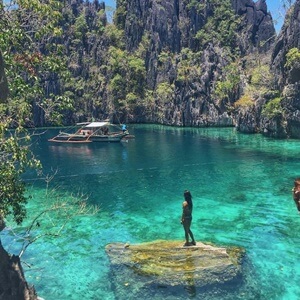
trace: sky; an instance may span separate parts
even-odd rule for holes
[[[282,0],[266,0],[268,9],[271,13],[275,24],[276,31],[279,32],[283,24],[284,20],[285,11],[284,6],[283,4],[288,2],[290,1]],[[293,4],[295,1],[296,0],[292,0]]]
[[[281,27],[282,27],[284,19],[285,11],[283,7],[283,3],[286,2],[290,2],[286,0],[266,0],[268,8],[268,9],[271,13],[275,24],[276,31],[279,32]],[[106,6],[115,7],[116,5],[116,0],[102,0],[105,2]]]

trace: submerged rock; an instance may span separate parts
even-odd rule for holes
[[[144,293],[147,286],[164,288],[171,287],[185,287],[205,289],[215,287],[219,288],[225,285],[236,285],[242,281],[242,265],[241,263],[244,252],[243,248],[230,248],[218,247],[198,242],[195,246],[183,247],[183,243],[179,241],[155,241],[153,242],[133,245],[118,243],[114,243],[106,245],[106,252],[110,259],[115,283],[115,285],[119,284],[124,287],[132,285],[133,289],[142,289]]]

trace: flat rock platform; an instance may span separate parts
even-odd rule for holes
[[[139,244],[110,243],[106,247],[106,252],[110,260],[113,275],[116,281],[124,287],[134,286],[145,289],[146,286],[167,287],[182,287],[186,286],[205,289],[229,284],[234,285],[240,283],[242,276],[242,259],[245,253],[244,249],[237,247],[220,247],[200,242],[197,242],[195,246],[183,246],[183,241],[171,241],[159,240],[151,242]]]

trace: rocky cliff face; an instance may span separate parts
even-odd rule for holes
[[[159,1],[132,0],[128,1],[117,1],[119,7],[126,11],[125,18],[117,25],[124,26],[126,48],[130,53],[136,50],[146,33],[149,40],[149,46],[145,60],[148,88],[155,91],[163,83],[170,86],[171,91],[170,101],[162,101],[158,95],[155,100],[155,114],[143,116],[133,115],[132,122],[145,121],[182,126],[232,126],[236,120],[228,112],[227,107],[232,105],[241,95],[243,91],[242,80],[238,83],[232,85],[223,98],[215,94],[222,81],[231,80],[226,75],[226,67],[234,63],[234,60],[254,52],[268,52],[275,38],[275,31],[271,15],[267,11],[267,6],[264,0],[255,3],[251,0],[229,2],[237,18],[232,21],[238,23],[236,29],[238,33],[235,37],[228,37],[229,41],[220,41],[212,35],[211,40],[202,40],[197,37],[200,33],[207,33],[210,29],[206,27],[212,17],[215,18],[214,6],[200,2],[194,6],[188,1]],[[228,12],[224,10],[224,16],[221,15],[218,21],[221,27]],[[182,80],[183,66],[188,64],[184,72],[187,77]],[[238,64],[235,66],[242,72],[243,66]],[[164,62],[159,58],[165,54]],[[188,48],[189,54],[183,51]]]
[[[23,270],[18,256],[12,255],[11,256],[6,252],[2,246],[1,241],[0,240],[0,300],[38,300],[38,298],[33,287],[30,287],[25,280]]]
[[[284,24],[276,41],[272,55],[272,63],[271,68],[274,73],[279,90],[280,89],[282,96],[281,106],[283,110],[279,127],[285,133],[284,137],[300,138],[300,60],[296,57],[291,61],[291,65],[287,67],[287,54],[293,49],[295,49],[295,54],[299,53],[300,45],[300,29],[299,25],[300,11],[300,1],[297,0],[292,8],[288,12],[286,15]]]
[[[276,77],[277,82],[278,86],[281,90],[284,89],[285,85],[294,84],[299,81],[300,77],[298,66],[294,66],[295,68],[288,70],[285,66],[287,60],[286,56],[289,50],[293,48],[300,48],[300,30],[299,26],[300,10],[300,1],[297,0],[287,13],[285,19],[284,24],[280,32],[276,41],[272,55],[272,69]]]
[[[8,94],[8,89],[7,80],[4,71],[4,64],[1,52],[0,53],[0,102],[6,102]]]
[[[63,36],[51,42],[63,45],[64,55],[71,77],[68,81],[60,80],[57,74],[49,73],[42,77],[46,96],[66,94],[73,106],[73,110],[63,110],[64,125],[87,120],[92,118],[99,119],[114,117],[113,121],[128,122],[147,122],[181,126],[235,126],[242,132],[252,133],[261,132],[269,136],[278,137],[297,136],[298,119],[297,100],[299,69],[295,64],[289,71],[285,69],[286,54],[290,48],[298,46],[298,37],[297,20],[300,1],[296,1],[295,8],[288,15],[287,20],[278,38],[265,0],[254,1],[250,0],[199,1],[177,0],[170,1],[152,0],[118,0],[113,25],[108,23],[104,13],[105,5],[97,1],[91,2],[77,1],[66,1],[62,13]],[[35,126],[51,125],[37,104],[35,110]],[[272,50],[272,72],[277,77],[270,77],[265,67],[269,65]],[[278,99],[282,91],[283,99],[279,106]],[[263,91],[262,80],[268,83]],[[42,52],[46,49],[46,45],[41,45]],[[262,91],[255,91],[260,84]],[[281,111],[290,111],[286,115]]]
[[[284,24],[272,48],[272,54],[270,64],[271,72],[274,82],[274,88],[278,91],[275,97],[267,94],[259,98],[253,106],[243,110],[239,110],[237,114],[239,120],[237,121],[238,127],[242,132],[260,132],[267,136],[278,138],[300,138],[300,100],[299,96],[300,88],[300,59],[296,56],[300,57],[299,51],[300,45],[300,31],[299,27],[300,9],[300,1],[297,0],[287,13]],[[269,106],[269,114],[266,115],[262,114],[263,108]]]
[[[125,1],[125,8],[127,12],[125,22],[125,29],[126,45],[128,50],[132,51],[137,48],[145,32],[151,33],[151,41],[157,51],[160,51],[166,47],[173,53],[180,52],[182,48],[187,47],[195,51],[198,45],[195,41],[195,36],[200,29],[204,27],[209,17],[213,15],[212,8],[210,5],[204,6],[204,10],[189,5],[189,1],[179,0],[174,1],[136,0]],[[268,51],[273,44],[276,35],[272,17],[267,9],[267,5],[265,0],[260,0],[256,3],[252,0],[231,0],[232,8],[235,12],[242,19],[239,29],[239,46],[246,52],[251,52],[255,49],[262,51]],[[124,6],[124,1],[116,1],[123,4]]]
[[[106,7],[97,1],[91,2],[77,1],[66,1],[63,11],[63,37],[52,42],[64,45],[65,58],[72,76],[70,82],[63,82],[54,74],[48,73],[43,79],[46,96],[59,95],[66,92],[73,102],[74,111],[65,111],[64,123],[68,124],[93,118],[100,119],[118,115],[114,121],[129,122],[147,122],[181,126],[233,126],[241,118],[237,117],[229,110],[243,93],[245,84],[245,62],[252,53],[265,53],[269,51],[275,36],[275,31],[271,16],[268,12],[265,0],[261,0],[256,3],[252,0],[235,1],[231,0],[211,2],[179,0],[171,1],[149,0],[118,0],[114,21],[114,26],[107,24],[106,17],[102,12]],[[44,114],[36,104],[35,109],[35,125],[43,126],[48,124]],[[145,75],[136,74],[137,67],[133,70],[139,60],[142,60]],[[132,81],[135,76],[135,85],[128,81]],[[43,53],[46,46],[41,45]]]
[[[272,17],[268,11],[267,5],[265,0],[260,0],[255,3],[251,0],[232,0],[232,5],[237,15],[241,16],[242,20],[241,29],[239,33],[239,41],[240,45],[244,48],[247,53],[254,52],[257,48],[261,52],[269,51],[275,41],[276,33],[275,31]]]

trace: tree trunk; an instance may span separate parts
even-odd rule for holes
[[[3,247],[0,239],[0,300],[38,300],[34,287],[30,287],[27,283],[25,279],[23,270],[21,265],[19,256],[13,255],[9,255]]]

